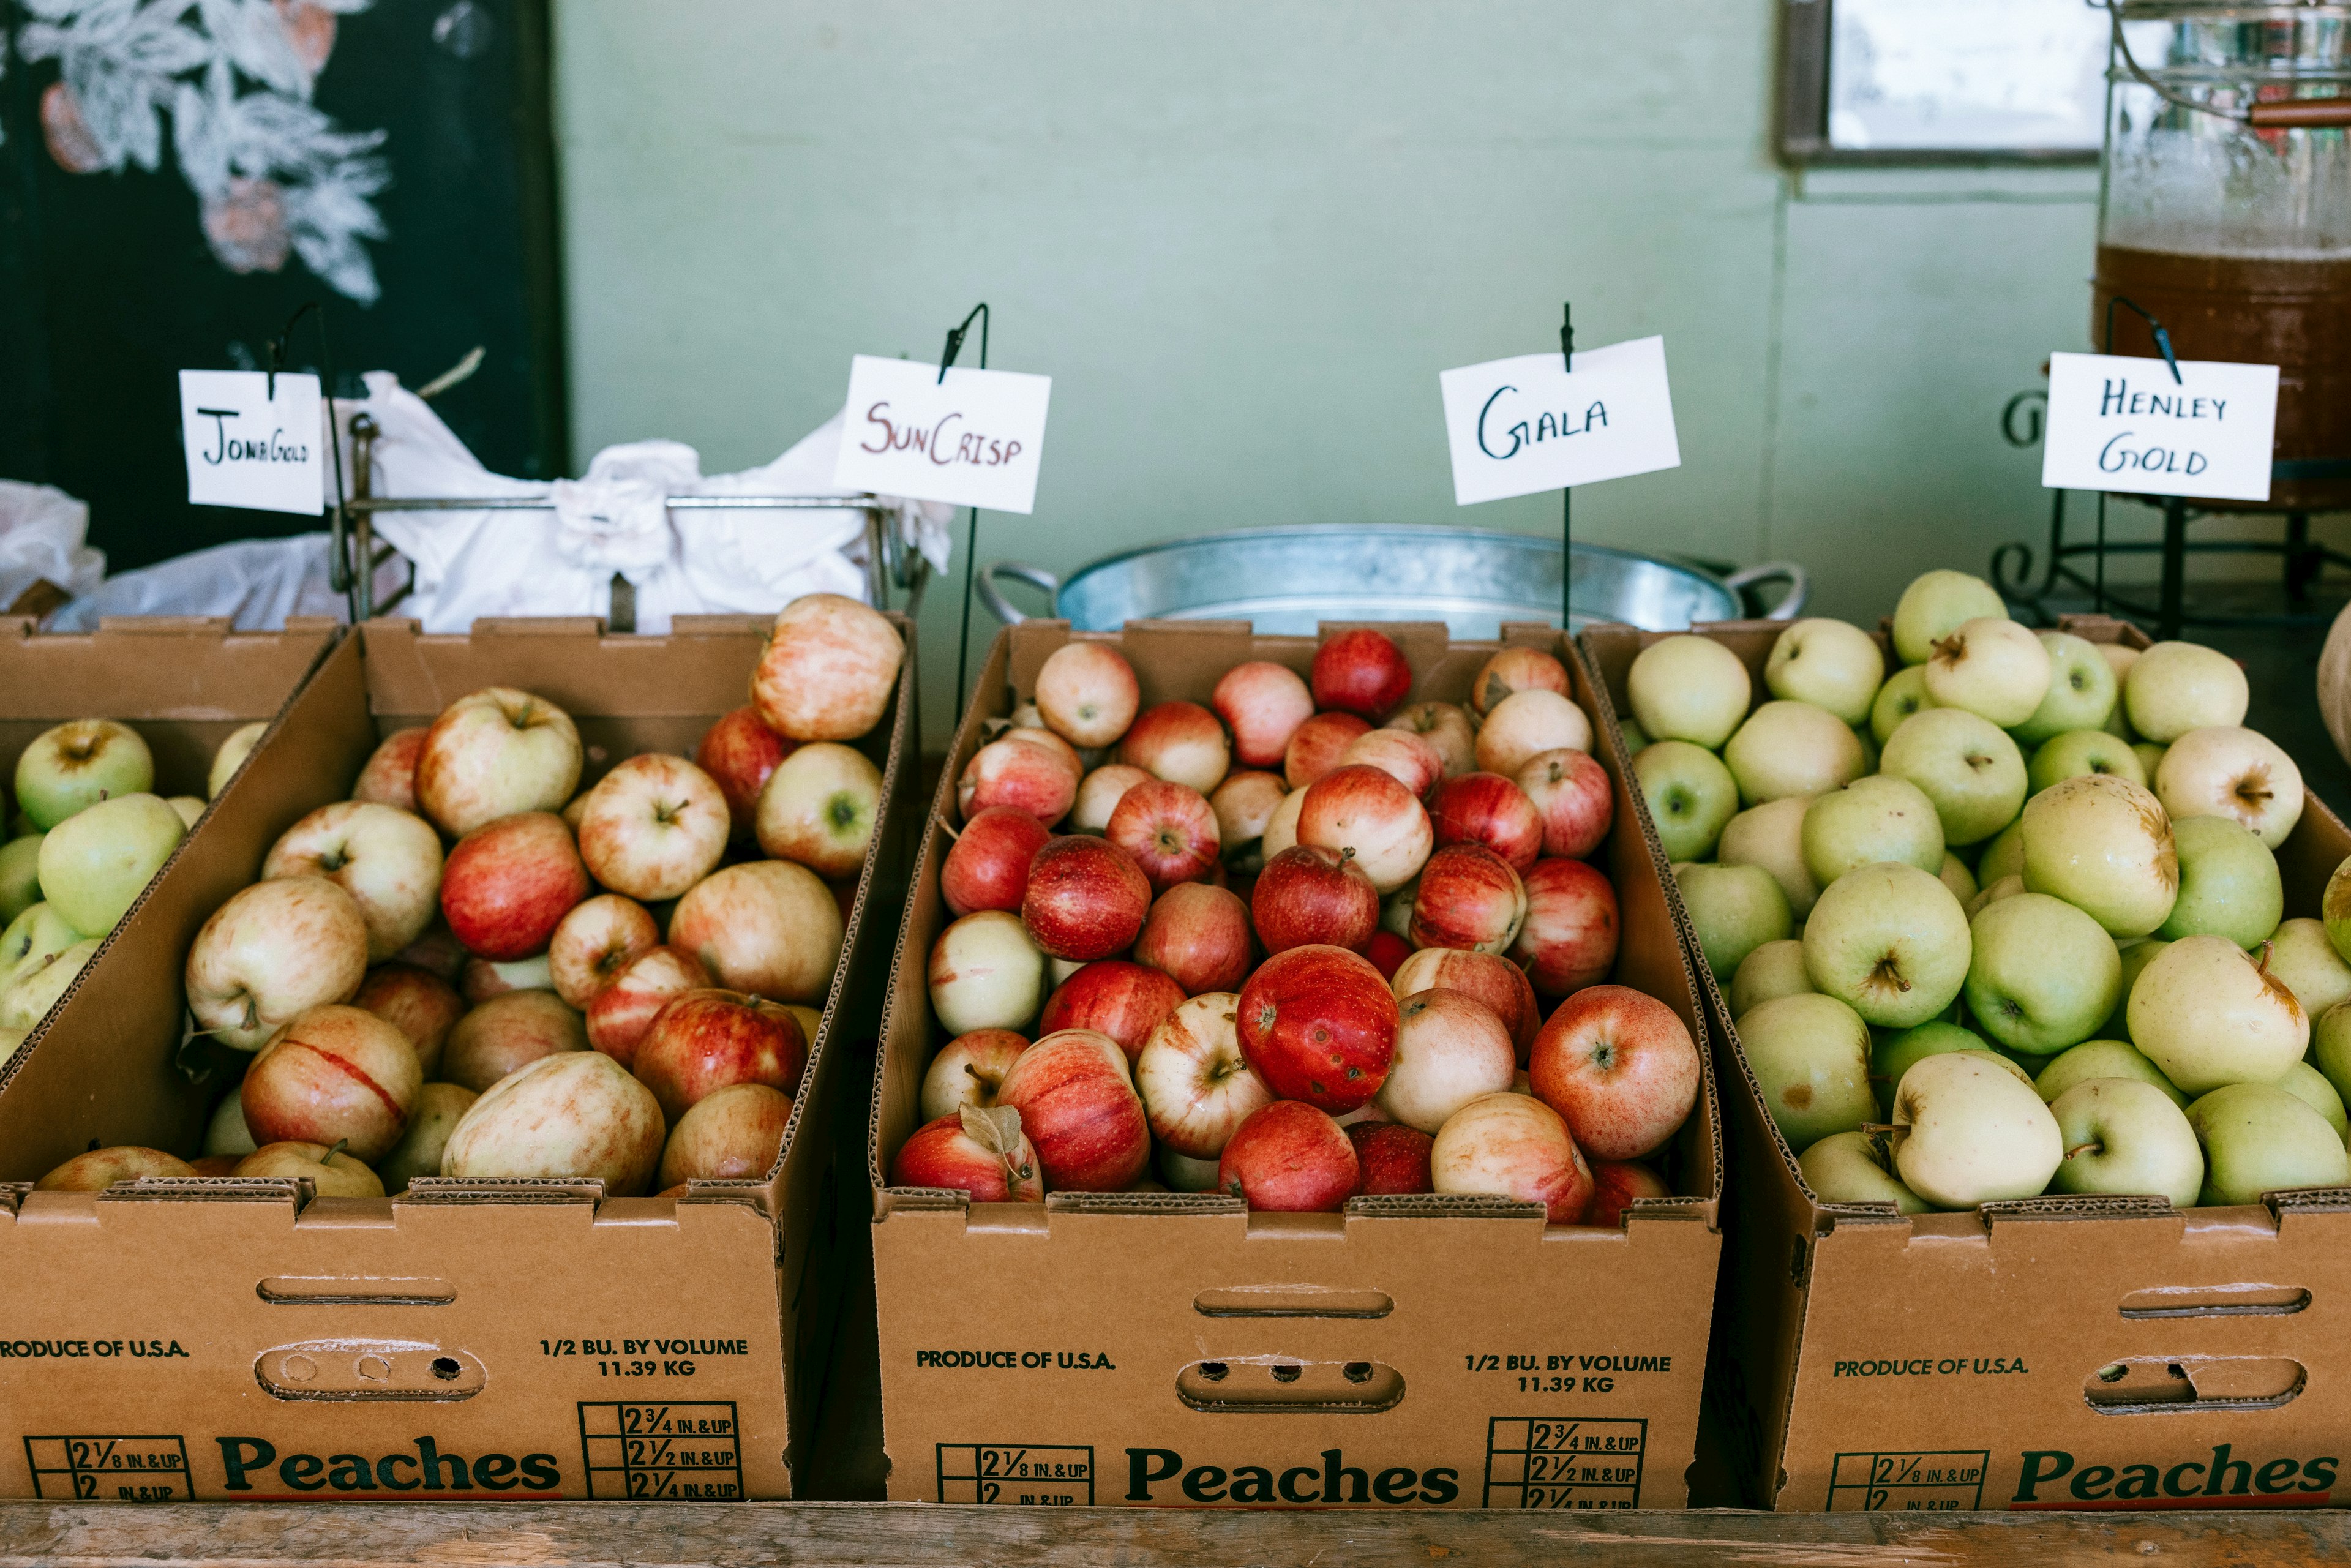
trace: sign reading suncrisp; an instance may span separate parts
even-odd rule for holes
[[[1468,505],[1679,466],[1679,455],[1662,337],[1652,337],[1573,353],[1572,373],[1558,352],[1528,355],[1447,371],[1440,378],[1458,505]]]
[[[843,432],[834,478],[837,486],[880,494],[1025,514],[1033,512],[1051,382],[1050,376],[950,367],[942,381],[937,365],[862,355],[853,358]]]
[[[2279,369],[2272,365],[2179,360],[2177,379],[2167,361],[2147,358],[2055,352],[2051,358],[2043,485],[2047,487],[2262,501],[2270,496]]]

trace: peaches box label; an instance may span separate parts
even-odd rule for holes
[[[859,354],[854,356],[834,484],[849,489],[1024,514],[1033,512],[1051,385],[1050,377],[1008,371],[950,368],[942,378],[937,366]]]

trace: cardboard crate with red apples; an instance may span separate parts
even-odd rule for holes
[[[484,621],[461,636],[385,620],[315,639],[327,653],[150,894],[0,1080],[0,1496],[56,1500],[787,1499],[799,1490],[837,1310],[838,1172],[829,1115],[848,1056],[876,1029],[888,942],[868,912],[900,907],[914,819],[900,808],[916,722],[910,624],[859,608],[857,721],[793,752],[736,731],[775,627],[770,617],[681,617],[665,635],[608,635],[591,620]],[[331,833],[351,797],[397,804],[402,787],[439,828],[469,827],[442,862],[435,902],[447,930],[406,947],[351,999],[339,922],[361,921],[371,959],[413,888],[394,863],[399,844]],[[57,1180],[86,1149],[132,1145],[189,1157],[241,1118],[248,1139],[285,1139],[229,1165],[239,1175]],[[204,687],[198,656],[115,635],[120,691]],[[397,1168],[425,1115],[420,1076],[483,1091],[456,1116],[440,1163]],[[746,767],[730,745],[775,768],[753,845],[740,836]],[[337,1152],[300,1142],[302,1117],[338,1117]],[[821,703],[825,682],[794,677],[781,701]],[[451,1005],[429,1045],[424,992]],[[570,831],[550,810],[577,777]],[[865,825],[864,848],[816,841]],[[408,1040],[382,1050],[381,1019]]]
[[[1255,636],[1244,623],[1136,622],[1108,635],[1030,621],[998,635],[956,734],[924,836],[889,987],[869,1149],[888,1495],[900,1500],[1195,1507],[1681,1507],[1687,1502],[1719,1249],[1719,1140],[1704,1017],[1655,852],[1581,658],[1554,631],[1510,626],[1500,643],[1452,643],[1442,625],[1327,626],[1321,639]],[[1593,956],[1614,905],[1614,953]],[[1476,735],[1464,705],[1493,712]]]

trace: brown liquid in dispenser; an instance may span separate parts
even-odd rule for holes
[[[2108,300],[2119,294],[2152,314],[2168,329],[2176,354],[2182,359],[2277,364],[2282,370],[2273,454],[2280,463],[2340,462],[2340,473],[2275,480],[2268,507],[2275,511],[2351,508],[2351,257],[2223,256],[2102,245],[2097,255],[2091,326],[2092,344],[2104,342]],[[2158,352],[2147,324],[2126,308],[2115,310],[2111,353],[2152,356]]]

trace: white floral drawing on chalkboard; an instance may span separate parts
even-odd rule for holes
[[[58,166],[77,174],[159,168],[167,118],[179,169],[202,204],[202,231],[215,258],[231,272],[280,271],[292,254],[340,295],[371,304],[381,292],[366,243],[389,234],[371,199],[390,183],[389,166],[378,153],[386,132],[346,131],[311,103],[314,84],[334,47],[339,16],[369,9],[374,0],[17,0],[32,18],[16,32],[15,52],[26,62],[58,60],[62,75],[42,95],[39,115],[47,149]]]

